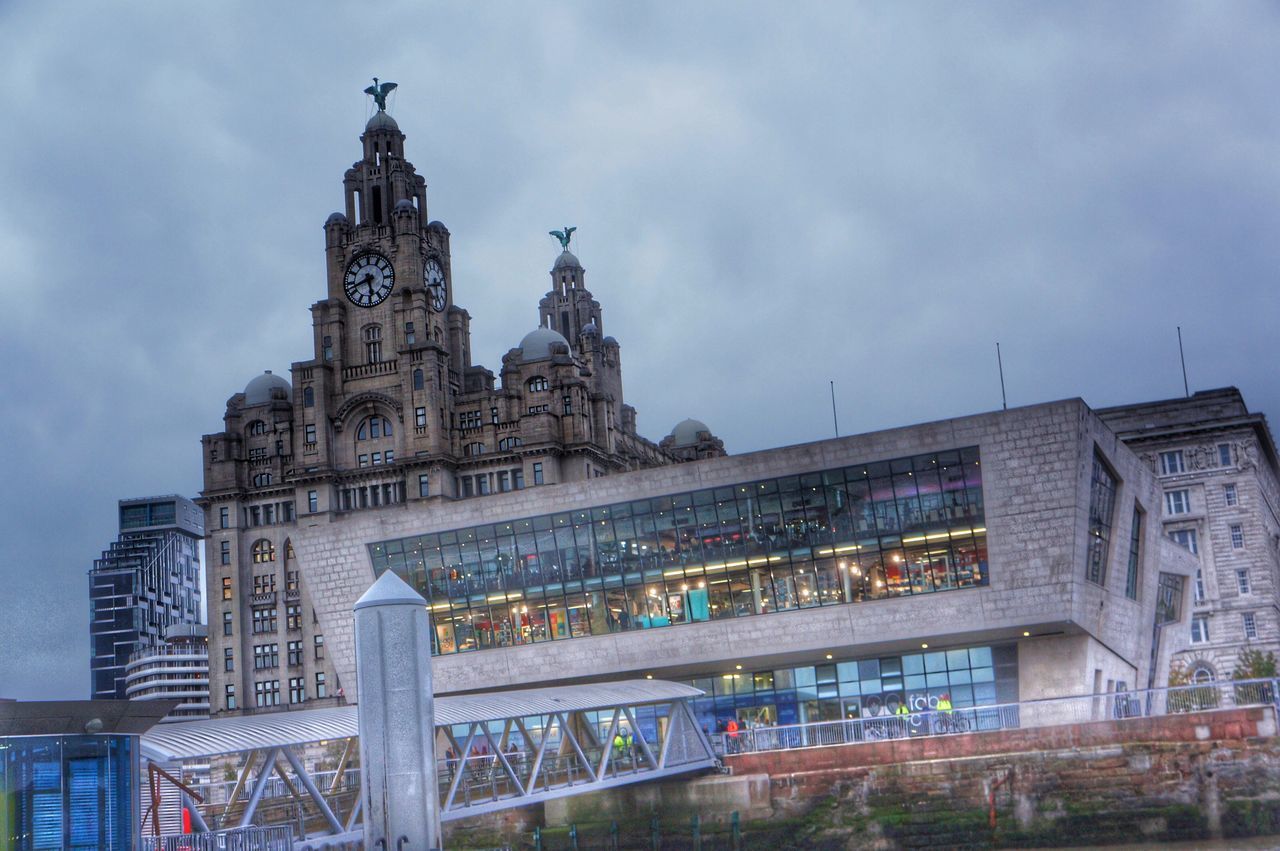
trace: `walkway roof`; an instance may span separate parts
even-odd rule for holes
[[[196,759],[272,747],[297,745],[358,736],[357,706],[296,710],[164,724],[156,727],[142,737],[143,755],[156,762]],[[559,686],[501,692],[439,697],[434,701],[436,727],[555,713],[651,704],[701,696],[704,692],[694,687],[668,681],[646,679],[594,684]]]

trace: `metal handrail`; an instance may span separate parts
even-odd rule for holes
[[[889,739],[922,737],[1146,717],[1155,717],[1215,709],[1275,705],[1280,694],[1280,679],[1255,679],[1235,681],[1213,681],[1182,686],[1048,698],[1011,703],[956,707],[940,711],[935,705],[898,713],[779,726],[749,728],[715,735],[712,740],[720,755],[863,743]]]

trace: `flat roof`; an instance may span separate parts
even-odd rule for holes
[[[307,709],[169,723],[156,727],[142,737],[143,755],[157,762],[205,758],[225,754],[359,736],[357,705],[342,707]],[[620,705],[637,706],[702,696],[703,692],[695,687],[663,680],[644,679],[593,684],[558,686],[435,698],[435,723],[437,727],[547,714],[607,708]]]
[[[179,704],[176,700],[129,701],[125,700],[86,700],[82,701],[0,701],[0,736],[49,735],[84,735],[88,733],[140,735],[153,727]],[[90,730],[85,726],[96,720],[101,724],[100,729]]]

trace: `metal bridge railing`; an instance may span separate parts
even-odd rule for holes
[[[268,827],[254,827],[206,833],[186,834],[142,838],[141,851],[293,851],[293,830],[289,825]]]
[[[1280,678],[1236,681],[1216,681],[1176,687],[1075,696],[938,711],[935,707],[908,712],[783,726],[748,728],[711,737],[718,755],[852,744],[892,739],[947,735],[1167,715],[1230,708],[1275,705],[1280,697]]]

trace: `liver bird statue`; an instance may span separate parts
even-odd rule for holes
[[[573,232],[578,228],[575,227],[565,226],[563,231],[555,230],[548,233],[557,238],[562,246],[562,250],[567,251],[571,238]]]
[[[380,111],[385,111],[386,105],[386,96],[398,86],[395,82],[384,82],[380,84],[377,77],[373,78],[374,85],[366,88],[364,92],[372,96]]]

